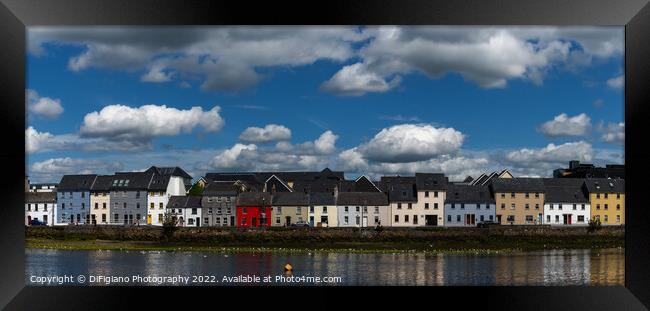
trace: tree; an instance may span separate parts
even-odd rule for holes
[[[204,189],[203,185],[202,185],[198,182],[196,182],[191,188],[188,193],[189,196],[201,196]]]
[[[169,241],[173,236],[174,232],[178,230],[177,221],[176,217],[171,214],[169,211],[164,214],[163,223],[163,234],[166,240]]]
[[[589,231],[587,232],[593,232],[598,230],[601,229],[601,223],[599,218],[594,218],[589,221],[587,230]]]

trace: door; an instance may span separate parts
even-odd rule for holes
[[[501,215],[496,215],[496,217],[497,221],[495,222],[500,223],[501,223]]]
[[[200,227],[200,218],[198,217],[196,217],[196,226],[199,227]]]
[[[32,218],[33,217],[29,216],[27,218],[27,225],[31,225],[31,222]]]
[[[256,217],[252,217],[251,226],[252,227],[256,227],[257,225],[257,219]]]
[[[475,214],[466,214],[465,217],[465,224],[469,226],[475,225]]]
[[[235,222],[235,217],[233,216],[231,216],[230,221],[230,225],[233,226],[234,226]]]
[[[150,225],[151,225],[152,221],[152,215],[148,214],[147,217],[147,224]]]
[[[310,226],[314,226],[314,216],[310,216],[309,219]]]
[[[367,216],[365,216],[364,215],[363,220],[362,226],[364,227],[368,227],[367,226],[368,219]]]
[[[290,216],[286,216],[285,219],[285,224],[286,226],[290,226],[291,224],[291,218]]]

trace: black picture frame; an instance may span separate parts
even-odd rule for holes
[[[472,306],[485,306],[508,310],[536,309],[639,310],[650,308],[650,285],[649,208],[643,206],[650,168],[645,162],[648,158],[645,133],[650,132],[647,120],[650,107],[650,7],[647,0],[550,0],[546,1],[524,0],[433,1],[429,0],[381,1],[272,2],[234,1],[187,1],[69,0],[0,0],[0,123],[2,127],[3,147],[0,152],[4,175],[0,180],[0,192],[5,200],[0,207],[0,251],[0,305],[8,309],[112,309],[149,306],[156,302],[168,307],[177,303],[185,307],[203,303],[202,299],[170,300],[163,297],[208,297],[211,301],[222,295],[228,297],[233,294],[232,289],[160,287],[25,287],[23,210],[24,198],[24,151],[26,64],[26,26],[47,25],[254,25],[288,24],[295,25],[382,25],[386,24],[471,25],[625,25],[625,121],[626,208],[625,287],[445,287],[408,289],[408,294],[394,292],[395,299],[377,293],[375,300],[366,294],[364,306],[369,307],[377,303],[410,301],[414,295],[438,301],[436,305],[443,306],[446,300],[463,307]],[[291,294],[278,290],[246,287],[247,295],[269,300],[281,295],[318,305],[328,305],[315,295],[335,295],[322,290],[291,289]],[[344,294],[338,289],[342,302],[358,294]],[[243,306],[254,306],[254,300],[242,299]],[[147,301],[149,294],[164,298],[157,301]]]

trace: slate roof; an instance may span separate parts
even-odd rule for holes
[[[205,187],[203,191],[203,196],[236,196],[239,192],[239,188],[234,182],[230,181],[224,182],[209,182]]]
[[[493,192],[536,192],[543,193],[545,190],[544,184],[541,178],[496,178],[491,184]]]
[[[176,176],[189,179],[192,179],[192,176],[191,176],[185,171],[181,168],[176,166],[177,167],[161,167],[153,166],[150,168],[154,168],[157,172],[158,174],[166,176]]]
[[[376,192],[340,192],[338,196],[336,204],[341,206],[346,205],[371,206],[388,206],[388,199],[384,193]]]
[[[361,176],[355,180],[354,185],[354,191],[357,192],[381,192],[381,191],[368,177],[364,176]]]
[[[584,183],[584,179],[572,178],[545,178],[543,180],[545,187],[545,201],[552,203],[589,203],[588,195],[583,187]]]
[[[331,171],[328,167],[320,172],[310,171],[282,172],[245,172],[247,173],[237,172],[209,173],[205,175],[204,179],[208,181],[231,181],[240,180],[245,181],[251,185],[261,191],[265,182],[272,176],[274,175],[284,183],[287,184],[292,181],[294,184],[292,188],[297,189],[302,189],[296,191],[304,191],[304,188],[312,182],[322,182],[327,185],[330,181],[339,181],[344,180],[344,172],[340,171]],[[298,182],[299,186],[295,186]]]
[[[57,201],[57,196],[56,192],[27,192],[25,196],[25,203],[56,203]]]
[[[385,193],[387,193],[390,202],[417,202],[416,181],[415,177],[387,176],[382,176],[381,179],[381,185]]]
[[[447,189],[447,178],[441,173],[416,173],[415,178],[417,191],[439,190],[443,190]]]
[[[270,206],[272,203],[272,197],[270,193],[266,192],[243,192],[238,195],[237,200],[237,206]]]
[[[330,192],[313,192],[309,194],[309,205],[334,205],[336,204],[334,195]]]
[[[148,187],[148,190],[153,191],[166,191],[170,180],[172,175],[153,174]]]
[[[610,192],[619,193],[625,193],[625,179],[618,179],[596,178],[586,178],[585,181],[585,187],[589,193],[612,193]]]
[[[109,191],[113,181],[114,177],[113,175],[98,175],[95,181],[90,190],[91,191]]]
[[[57,190],[61,192],[66,191],[74,192],[75,191],[88,191],[90,190],[95,179],[97,175],[95,174],[86,174],[84,175],[64,175],[59,183]]]
[[[168,201],[167,208],[201,208],[201,196],[171,196]]]
[[[117,172],[114,177],[113,181],[111,185],[111,190],[125,191],[132,190],[149,190],[149,185],[151,180],[154,175],[154,173],[150,171],[143,172]]]
[[[272,196],[272,205],[277,206],[305,206],[309,205],[309,195],[301,192],[278,192]]]
[[[479,186],[464,184],[449,184],[446,195],[445,203],[495,203],[494,197],[492,196],[491,192],[487,186]]]

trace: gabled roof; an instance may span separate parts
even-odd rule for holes
[[[493,203],[495,202],[494,198],[491,193],[488,186],[481,186],[462,184],[450,184],[446,194],[445,203]]]
[[[447,189],[447,180],[443,173],[415,173],[415,179],[416,183],[417,191],[438,190],[443,190]]]
[[[114,177],[113,175],[100,175],[96,177],[95,181],[90,190],[91,191],[109,191],[113,181]]]
[[[156,171],[156,173],[161,175],[168,176],[175,176],[190,179],[192,179],[192,176],[191,176],[181,168],[176,166],[174,167],[165,167],[151,166],[147,171],[152,169]]]
[[[545,178],[543,181],[546,189],[545,194],[545,201],[551,203],[585,203],[589,202],[588,195],[583,187],[584,183],[584,179],[572,178]]]
[[[388,206],[388,199],[384,193],[376,192],[343,192],[338,194],[336,204],[340,206],[347,205],[372,206]]]
[[[59,183],[57,190],[61,192],[66,191],[89,191],[91,188],[97,175],[95,174],[87,174],[83,175],[64,175]]]
[[[170,180],[172,176],[172,175],[153,174],[148,187],[148,190],[153,191],[166,191]]]
[[[363,175],[361,175],[355,180],[354,185],[354,191],[357,192],[382,192],[367,176]]]
[[[309,194],[309,205],[334,205],[336,204],[334,195],[330,192],[313,192]]]
[[[610,192],[619,193],[625,193],[625,179],[592,178],[586,178],[585,181],[585,187],[589,193],[612,193]]]
[[[388,198],[390,202],[417,202],[416,181],[415,177],[387,176],[383,176],[381,179],[381,185],[384,192],[388,194]]]
[[[266,192],[243,192],[238,195],[237,200],[237,206],[270,206],[272,203],[272,197],[270,193]]]
[[[265,180],[266,188],[266,192],[270,192],[273,190],[280,192],[287,191],[292,193],[293,189],[287,185],[284,181],[274,174],[269,177],[269,178]],[[275,186],[275,189],[272,189],[273,186]]]
[[[140,190],[148,190],[151,181],[155,173],[150,171],[143,172],[117,172],[114,177],[113,181],[111,185],[111,190],[119,191]]]
[[[475,185],[479,184],[479,185],[489,177],[485,174],[483,173],[480,175],[475,179],[471,182],[471,185]]]
[[[201,208],[201,196],[171,196],[168,201],[167,208]]]
[[[504,179],[500,178],[496,178],[496,179],[492,181],[491,186],[494,192],[536,192],[543,193],[545,189],[542,179],[538,178],[508,178]]]
[[[272,197],[272,205],[277,206],[305,206],[309,205],[309,195],[301,192],[277,192]]]
[[[25,194],[25,203],[56,203],[57,201],[57,194],[54,192],[28,192],[26,193]]]
[[[235,183],[237,182],[227,181],[221,182],[215,181],[207,183],[202,193],[203,196],[235,196],[239,193],[240,187]]]

